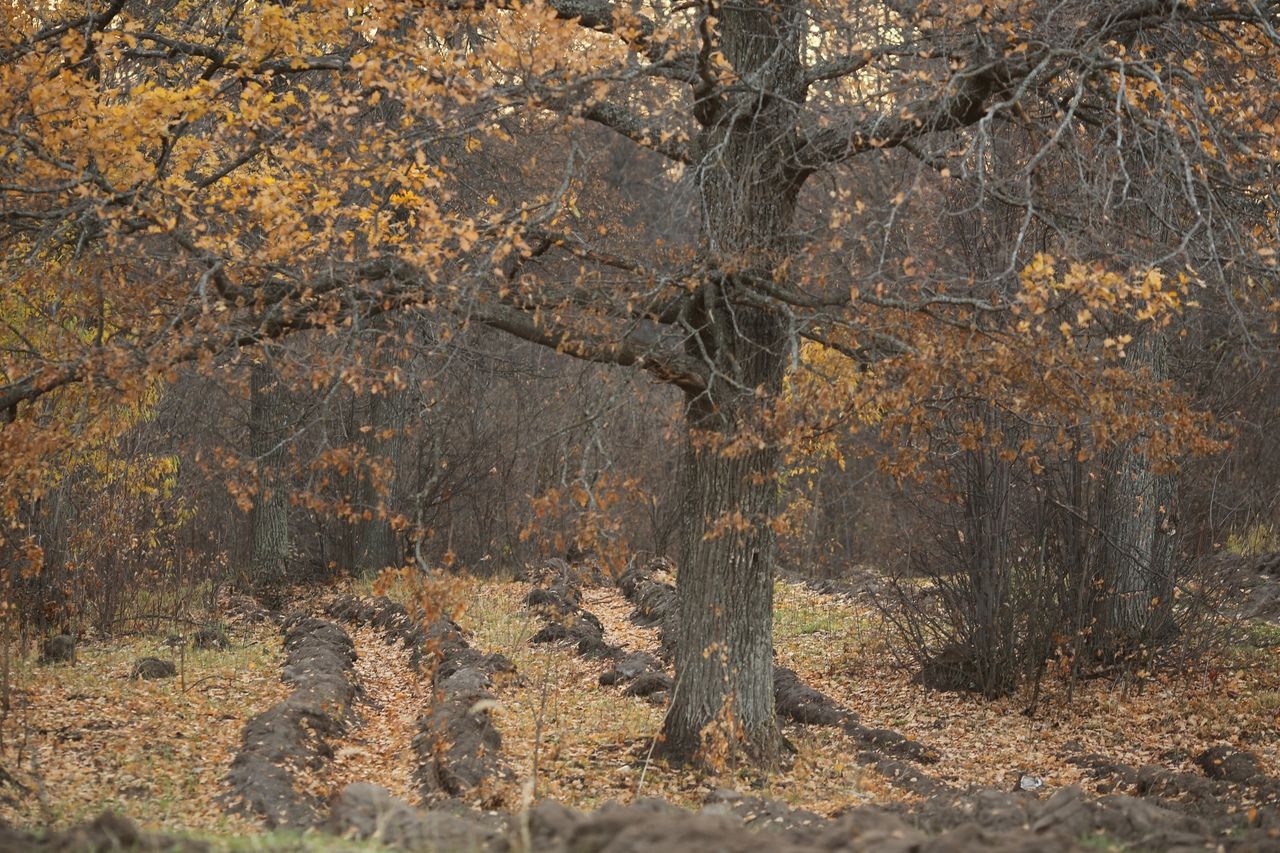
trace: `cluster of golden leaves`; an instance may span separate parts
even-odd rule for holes
[[[0,124],[19,130],[0,161],[0,196],[6,211],[21,221],[64,223],[46,233],[0,245],[0,382],[34,376],[38,385],[82,384],[39,406],[23,406],[16,421],[0,430],[5,515],[11,519],[68,468],[68,455],[100,447],[123,428],[109,415],[111,406],[138,407],[186,359],[212,370],[213,355],[259,332],[266,306],[307,276],[339,268],[377,257],[403,259],[424,277],[408,303],[470,298],[450,278],[483,236],[497,245],[482,271],[524,246],[520,228],[534,212],[561,207],[559,180],[525,182],[500,203],[501,187],[478,206],[458,191],[459,160],[510,157],[510,126],[493,119],[517,109],[532,113],[572,88],[603,95],[614,76],[627,76],[627,45],[561,18],[544,2],[425,9],[415,2],[384,2],[356,10],[343,2],[235,4],[193,1],[165,16],[128,4],[104,26],[70,27],[55,37],[31,40],[60,20],[86,12],[76,3],[0,3]],[[278,306],[278,317],[305,314],[311,327],[339,322],[346,305],[337,288],[307,281]],[[649,44],[674,43],[678,28],[646,33]],[[638,23],[617,19],[623,37],[639,38]],[[254,487],[233,484],[242,506],[252,501]],[[457,47],[483,31],[483,51]],[[350,517],[354,508],[338,505],[334,513]]]
[[[899,477],[923,477],[931,449],[990,447],[1037,475],[1053,460],[1089,461],[1108,447],[1135,441],[1155,466],[1168,469],[1191,457],[1220,451],[1223,437],[1209,412],[1199,409],[1168,380],[1132,354],[1135,338],[1151,346],[1192,301],[1186,297],[1190,283],[1185,275],[1169,277],[1154,267],[1125,274],[1098,264],[1069,263],[1063,271],[1051,256],[1038,255],[1021,271],[1019,288],[1005,308],[1014,329],[997,328],[980,316],[953,325],[910,319],[905,336],[915,351],[866,373],[853,402],[880,414],[881,434],[893,440],[894,449],[881,460],[885,468]],[[992,429],[980,418],[963,418],[964,400],[992,407],[1020,428],[1015,435]]]

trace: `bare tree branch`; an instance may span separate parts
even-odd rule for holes
[[[675,137],[672,132],[652,127],[643,123],[636,115],[620,105],[609,102],[599,102],[586,107],[579,113],[582,117],[610,128],[645,148],[664,155],[670,159],[687,165],[692,163],[693,159],[687,143]]]

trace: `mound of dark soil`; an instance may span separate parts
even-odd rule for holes
[[[229,648],[230,642],[225,628],[220,625],[210,625],[198,629],[193,637],[193,646],[197,649],[207,650],[214,649],[224,649]]]
[[[421,622],[402,605],[384,596],[365,598],[343,594],[326,605],[325,612],[329,617],[359,626],[370,625],[380,630],[389,644],[400,643],[410,654],[410,663],[416,669],[420,668],[428,659],[435,648]],[[440,641],[442,637],[437,636],[435,640]]]
[[[501,738],[491,718],[487,704],[495,700],[493,695],[482,689],[475,689],[469,678],[461,678],[468,673],[478,673],[474,670],[462,670],[450,679],[459,688],[453,692],[446,692],[419,721],[419,731],[411,743],[417,757],[417,778],[424,798],[462,797],[497,772],[501,748]]]
[[[639,800],[628,805],[609,803],[592,813],[580,813],[551,802],[536,803],[526,814],[513,816],[504,833],[498,834],[478,816],[443,818],[436,813],[415,810],[363,785],[359,790],[348,789],[336,803],[327,827],[352,837],[375,837],[402,849],[536,850],[540,853],[753,853],[882,853],[955,853],[1055,851],[1080,851],[1074,832],[1088,833],[1093,819],[1049,820],[1037,829],[1029,825],[1007,828],[985,827],[959,816],[956,825],[931,834],[910,824],[909,818],[871,807],[857,809],[833,820],[771,800],[725,791],[714,792],[701,811],[691,812],[657,800]],[[429,831],[437,832],[438,849],[422,839]]]
[[[324,610],[329,617],[357,625],[371,625],[381,630],[388,643],[399,643],[410,652],[410,664],[416,669],[434,665],[433,680],[436,685],[463,667],[475,667],[489,673],[514,672],[514,664],[500,653],[484,654],[470,647],[457,623],[447,617],[440,617],[426,627],[402,605],[384,596],[365,598],[344,594],[330,602]]]
[[[224,801],[228,809],[258,815],[270,826],[308,827],[315,822],[319,803],[315,797],[297,792],[293,783],[295,772],[303,767],[316,768],[333,757],[329,740],[343,733],[349,711],[359,689],[354,672],[355,648],[349,636],[333,623],[300,614],[287,618],[284,644],[287,654],[281,678],[295,688],[288,698],[250,720],[243,729],[242,748],[233,761],[227,779],[230,792]]]
[[[645,581],[639,585],[632,599],[635,608],[631,618],[636,624],[647,627],[660,626],[677,605],[676,590],[671,584],[652,581]]]
[[[668,693],[672,690],[673,684],[672,678],[662,671],[654,669],[650,669],[643,672],[628,684],[624,691],[624,695],[640,697],[650,697],[662,692]]]
[[[1047,842],[1051,839],[1075,839],[1100,836],[1112,843],[1153,850],[1201,849],[1215,834],[1211,826],[1198,819],[1137,798],[1120,795],[1108,795],[1096,800],[1086,797],[1078,786],[1058,790],[1044,801],[1022,793],[1007,793],[988,789],[936,797],[924,803],[913,814],[915,824],[928,832],[942,832],[968,824],[981,826],[984,830],[1003,833],[1021,833]]]
[[[794,671],[786,667],[774,666],[774,684],[775,704],[779,715],[799,723],[809,725],[838,726],[857,722],[857,715],[825,694],[803,683]]]
[[[703,812],[731,814],[749,828],[785,834],[800,842],[812,841],[821,829],[827,826],[828,819],[811,811],[794,808],[780,801],[745,794],[729,789],[716,789],[704,799]]]
[[[637,651],[626,655],[617,663],[615,667],[601,674],[599,678],[599,683],[604,686],[629,682],[635,679],[647,671],[660,669],[660,663],[654,656],[642,651]]]
[[[239,595],[231,598],[223,609],[223,613],[225,617],[249,624],[256,624],[266,622],[278,622],[280,617],[278,613],[265,607],[252,597],[244,595]]]
[[[441,811],[418,809],[392,796],[385,788],[367,783],[356,783],[346,787],[333,801],[329,815],[321,828],[338,837],[362,841],[374,840],[393,848],[415,851],[472,851],[486,849],[500,836],[500,832],[476,819],[469,819]]]
[[[1097,754],[1070,755],[1066,760],[1087,769],[1096,782],[1096,790],[1127,800],[1140,799],[1147,805],[1193,819],[1192,832],[1207,826],[1219,834],[1229,834],[1238,839],[1267,839],[1274,850],[1280,851],[1280,781],[1263,774],[1253,754],[1232,747],[1217,746],[1202,751],[1195,760],[1203,775],[1151,765],[1136,769]],[[1098,802],[1109,802],[1108,796]]]
[[[1224,554],[1215,555],[1207,560],[1206,568],[1216,587],[1231,592],[1226,601],[1229,608],[1241,618],[1248,619],[1254,618],[1274,622],[1280,622],[1280,552],[1271,552],[1266,554],[1247,556]]]
[[[936,750],[917,741],[910,739],[895,731],[882,728],[869,728],[853,723],[849,723],[844,726],[846,733],[862,742],[875,754],[885,754],[900,757],[923,764],[935,763],[939,757]]]
[[[76,853],[118,851],[152,851],[168,853],[205,853],[213,848],[206,842],[143,831],[127,817],[111,812],[106,812],[93,820],[59,831],[41,835],[9,829],[0,825],[0,850],[15,853]]]
[[[370,625],[381,630],[388,643],[399,643],[409,650],[412,665],[429,667],[437,698],[418,720],[416,733],[410,745],[416,757],[415,778],[425,798],[462,797],[499,770],[501,739],[489,715],[491,675],[515,672],[515,667],[505,655],[484,653],[470,646],[459,624],[444,616],[425,626],[403,606],[383,596],[371,598],[343,595],[330,602],[324,610],[330,617],[358,625]],[[343,811],[330,818],[358,838],[372,837],[366,818],[354,819],[353,814],[369,815],[387,809],[392,828],[388,830],[397,838],[422,840],[430,835],[425,825],[379,788],[354,786],[343,793]]]
[[[818,579],[806,577],[792,577],[815,592],[835,598],[855,600],[874,601],[878,596],[882,596],[890,586],[879,572],[866,567],[854,566],[840,577]]]
[[[75,638],[66,634],[60,634],[49,638],[44,642],[39,662],[43,664],[49,664],[69,662],[75,662]]]
[[[1202,752],[1196,757],[1195,762],[1208,778],[1241,785],[1264,784],[1268,781],[1261,769],[1255,755],[1247,751],[1228,746],[1216,746]]]
[[[463,669],[475,669],[490,675],[501,673],[514,673],[516,669],[514,664],[502,653],[485,653],[469,646],[465,646],[452,651],[442,657],[436,667],[432,678],[437,687]]]
[[[581,593],[579,588],[565,580],[558,580],[554,583],[545,587],[533,587],[525,597],[525,604],[532,609],[552,615],[564,615],[581,606]]]
[[[775,666],[774,673],[775,703],[779,717],[805,725],[840,726],[850,735],[865,745],[870,754],[863,756],[865,763],[877,764],[882,755],[895,756],[924,764],[936,762],[938,756],[935,750],[891,730],[864,727],[860,725],[856,714],[819,690],[803,683],[794,671],[788,668]],[[895,768],[890,778],[896,780],[905,778],[902,771]],[[911,769],[910,775],[927,778],[917,770]]]
[[[580,575],[570,570],[554,572],[548,585],[533,587],[525,598],[526,605],[544,619],[544,625],[529,641],[534,644],[555,643],[574,643],[579,656],[592,659],[617,660],[625,654],[622,649],[605,641],[603,627],[598,617],[581,607]]]
[[[152,680],[176,677],[177,669],[173,662],[153,657],[143,657],[136,661],[129,677],[136,679]]]
[[[641,626],[659,628],[660,647],[659,654],[665,660],[669,661],[673,659],[678,629],[678,603],[675,587],[659,578],[667,576],[672,568],[670,562],[664,558],[656,558],[643,564],[637,564],[620,576],[617,583],[624,596],[635,608],[631,615],[632,621]]]
[[[493,723],[489,710],[496,697],[488,691],[493,673],[516,671],[514,665],[502,654],[485,654],[469,646],[457,625],[450,620],[438,620],[425,631],[438,659],[434,675],[437,699],[418,721],[418,731],[411,744],[417,759],[415,777],[424,798],[431,800],[464,796],[490,777],[502,771],[500,759],[501,737]]]

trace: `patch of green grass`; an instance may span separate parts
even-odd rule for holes
[[[1267,553],[1280,549],[1280,530],[1275,525],[1267,523],[1258,523],[1246,527],[1242,530],[1233,530],[1227,535],[1226,548],[1228,553],[1246,556],[1250,556]]]
[[[1258,649],[1265,649],[1280,648],[1280,625],[1274,624],[1261,620],[1252,620],[1244,626],[1246,644]]]
[[[1252,620],[1242,625],[1234,643],[1229,649],[1227,656],[1233,666],[1247,669],[1273,671],[1280,670],[1280,627],[1260,620]]]
[[[1243,698],[1246,710],[1251,709],[1253,713],[1265,716],[1274,716],[1280,713],[1280,690],[1259,690]]]
[[[781,581],[775,583],[775,601],[774,632],[776,641],[820,635],[843,638],[870,630],[875,625],[866,608],[853,603],[827,597],[813,592],[802,585]]]
[[[1086,848],[1109,851],[1131,851],[1135,849],[1122,841],[1105,833],[1087,833],[1077,838],[1077,843]]]
[[[833,627],[833,621],[827,614],[811,613],[800,613],[796,614],[780,613],[776,620],[777,635],[782,638],[820,633],[825,631],[830,632]]]
[[[515,588],[511,598],[490,594],[486,595],[479,585],[467,608],[464,618],[465,623],[475,631],[474,643],[478,647],[490,651],[498,651],[510,656],[526,650],[529,640],[541,626],[539,618],[529,610],[518,604],[525,591],[524,585],[510,584]]]

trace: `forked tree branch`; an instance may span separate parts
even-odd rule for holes
[[[909,104],[894,113],[881,112],[847,116],[809,134],[797,148],[793,165],[801,176],[869,150],[897,147],[924,136],[969,127],[988,115],[1014,106],[1031,88],[1042,87],[1073,68],[1089,65],[1094,48],[1111,40],[1129,40],[1141,32],[1176,23],[1183,25],[1207,24],[1233,21],[1255,25],[1274,40],[1276,3],[1205,2],[1192,6],[1177,0],[1136,0],[1110,6],[1069,34],[1060,43],[1002,55],[992,53],[990,45],[977,40],[955,55],[966,53],[971,57],[966,67],[955,72],[942,92]],[[815,66],[808,75],[817,79],[831,79],[856,73],[868,64],[855,54]]]

